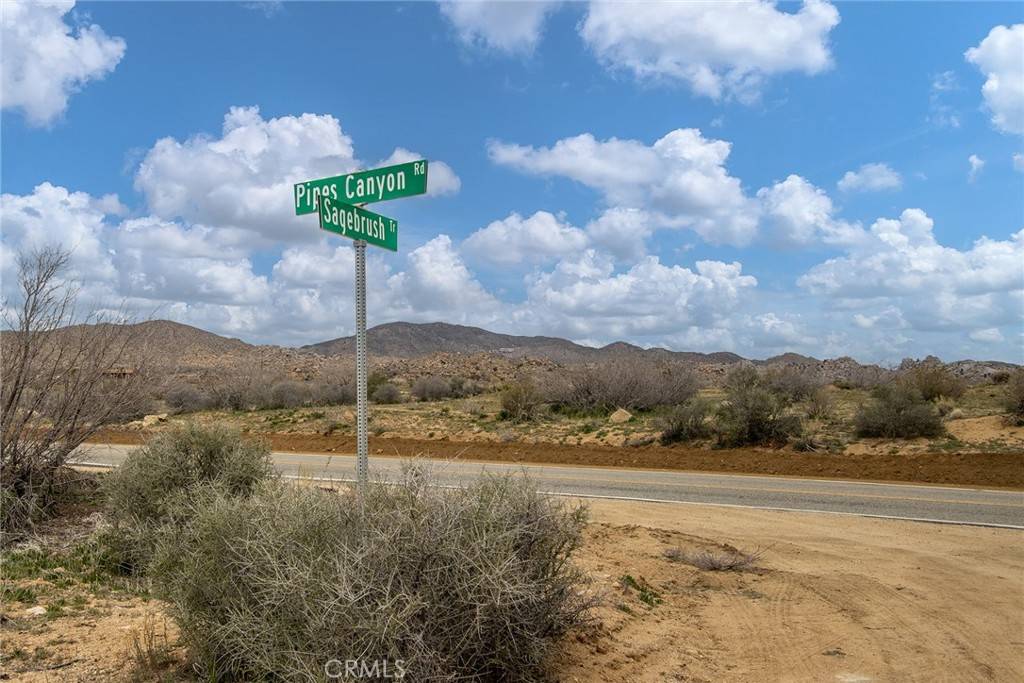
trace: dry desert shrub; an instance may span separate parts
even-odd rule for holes
[[[1005,404],[1008,420],[1011,424],[1018,425],[1024,425],[1024,369],[1018,369],[1010,375],[1007,381],[1007,396]]]
[[[807,370],[791,366],[771,367],[765,372],[763,380],[764,386],[777,395],[791,402],[799,402],[809,398],[825,384],[817,374]]]
[[[231,411],[289,408],[305,406],[342,405],[355,403],[355,381],[350,377],[336,373],[323,373],[316,379],[308,381],[298,381],[280,373],[271,373],[251,363],[221,369],[204,383],[209,396],[208,407]],[[170,402],[170,395],[164,398]]]
[[[169,409],[175,413],[188,413],[201,411],[209,407],[211,403],[211,399],[207,394],[191,384],[182,383],[171,386],[165,393],[164,399]]]
[[[479,395],[485,391],[485,386],[473,380],[460,376],[450,378],[449,383],[451,396],[455,398],[464,398]]]
[[[293,380],[283,380],[274,383],[270,387],[263,407],[270,408],[293,408],[312,403],[312,392],[310,386]]]
[[[901,377],[902,381],[917,389],[926,401],[936,401],[941,398],[958,399],[965,393],[966,384],[941,365],[929,363],[910,369]]]
[[[897,382],[876,388],[872,393],[872,400],[860,407],[854,419],[855,431],[861,437],[911,438],[940,436],[944,431],[941,417],[935,406],[925,398],[917,387],[909,383]]]
[[[488,476],[465,488],[436,488],[420,470],[411,467],[397,484],[371,484],[361,499],[356,492],[335,493],[277,483],[266,484],[250,498],[230,497],[216,490],[192,501],[187,524],[162,537],[152,575],[157,594],[170,603],[192,655],[211,680],[322,680],[326,660],[357,655],[362,660],[401,662],[409,681],[541,681],[543,663],[558,638],[585,619],[591,602],[581,591],[584,577],[571,563],[571,555],[580,544],[586,511],[538,493],[525,478]]]
[[[500,418],[514,422],[528,422],[534,420],[538,415],[543,402],[543,398],[532,382],[528,380],[521,380],[503,389],[500,397],[501,405]]]
[[[327,382],[322,381],[314,383],[311,390],[313,404],[321,406],[342,405],[350,405],[356,403],[356,389],[355,382],[350,380]]]
[[[698,381],[693,373],[681,365],[630,359],[621,359],[592,366],[568,370],[563,377],[549,381],[543,389],[545,399],[563,410],[584,414],[605,413],[621,408],[629,410],[649,410],[656,407],[682,404],[695,395],[698,388]]]
[[[836,388],[848,390],[855,389],[872,389],[892,380],[894,375],[893,371],[872,366],[862,366],[849,358],[841,358],[836,361],[849,361],[850,365],[844,369],[842,375],[834,379],[832,383]]]
[[[691,441],[710,437],[713,431],[713,426],[709,420],[715,410],[709,401],[697,398],[693,398],[686,403],[674,408],[657,422],[660,432],[660,442],[664,445],[680,442]]]
[[[411,388],[411,393],[417,400],[424,401],[432,401],[452,397],[452,392],[451,385],[447,379],[437,376],[421,377],[415,381]]]
[[[809,419],[816,420],[827,420],[831,418],[834,412],[834,401],[827,387],[821,386],[816,389],[808,398],[806,402],[806,414]]]
[[[670,548],[664,551],[665,557],[672,561],[688,564],[704,571],[743,571],[755,568],[763,555],[763,551],[757,551],[753,553],[746,553],[731,547],[726,547],[720,549],[691,551],[678,548]]]
[[[1001,370],[993,373],[989,378],[992,384],[999,385],[1008,383],[1013,373],[1005,370]]]
[[[370,397],[373,402],[380,404],[395,404],[401,402],[401,392],[397,386],[388,382],[386,382],[377,386]]]
[[[728,447],[769,444],[774,445],[784,445],[790,437],[799,435],[803,429],[799,417],[786,413],[787,401],[765,386],[762,378],[752,366],[740,366],[729,374],[726,381],[726,399],[718,408],[715,421],[719,444]]]
[[[144,570],[160,528],[168,524],[178,524],[190,509],[188,502],[198,489],[211,486],[229,496],[248,496],[259,483],[275,477],[268,448],[264,443],[243,439],[238,432],[224,426],[189,424],[159,434],[143,447],[132,452],[121,466],[110,473],[104,484],[107,516],[114,526],[105,538],[125,572]]]

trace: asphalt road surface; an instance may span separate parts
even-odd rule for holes
[[[459,485],[485,472],[527,472],[540,489],[555,494],[573,496],[843,514],[1024,529],[1024,492],[926,485],[916,485],[655,470],[525,464],[484,463],[477,461],[431,460],[439,484]],[[342,482],[355,480],[356,456],[274,452],[273,458],[278,470],[286,476]],[[106,467],[119,465],[135,446],[86,444],[74,455],[77,464]],[[370,456],[371,479],[394,479],[404,460],[390,457]]]

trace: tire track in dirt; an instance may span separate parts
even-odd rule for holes
[[[741,572],[706,572],[666,558],[663,551],[671,546],[694,550],[722,547],[723,540],[749,550],[765,539],[764,532],[744,540],[731,535],[712,537],[702,523],[676,517],[680,528],[697,530],[698,535],[657,526],[675,515],[652,515],[648,527],[603,523],[591,527],[601,529],[599,582],[611,586],[623,572],[642,577],[661,592],[664,603],[626,615],[611,604],[599,609],[600,618],[613,627],[614,640],[605,641],[612,652],[626,644],[629,654],[618,659],[611,670],[602,668],[600,652],[589,654],[589,676],[577,676],[579,667],[568,667],[559,680],[598,681],[763,681],[861,683],[889,681],[1024,681],[1024,668],[1014,636],[1024,626],[1020,600],[1024,595],[1024,577],[1020,553],[995,549],[978,554],[983,544],[966,543],[961,557],[956,551],[959,538],[1019,538],[1018,532],[949,529],[899,523],[841,522],[844,529],[911,529],[920,536],[919,548],[900,536],[878,538],[874,545],[862,545],[831,525],[814,527],[822,532],[797,538],[779,528],[778,539],[763,556],[758,570]],[[639,603],[627,593],[610,593],[635,608]],[[587,569],[594,558],[589,551],[579,558]]]

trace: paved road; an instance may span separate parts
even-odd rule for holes
[[[671,471],[525,464],[521,465],[467,461],[434,460],[435,473],[440,483],[458,485],[484,472],[526,471],[542,490],[561,495],[730,506],[861,515],[949,523],[1002,526],[1024,529],[1024,492],[932,486]],[[289,476],[351,482],[355,477],[355,456],[276,452],[272,455],[279,471]],[[88,444],[75,455],[77,463],[110,466],[119,465],[134,446]],[[384,479],[393,478],[403,463],[400,459],[371,456],[371,476]]]

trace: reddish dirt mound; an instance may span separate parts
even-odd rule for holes
[[[710,450],[681,447],[646,446],[637,448],[589,445],[561,445],[538,443],[468,443],[445,441],[370,437],[370,452],[378,455],[407,457],[416,456],[507,462],[520,462],[683,470],[926,483],[996,487],[1024,488],[1024,452],[978,453],[932,452],[861,452],[838,455],[762,449],[736,449]],[[268,440],[275,451],[327,453],[355,452],[355,438],[309,434],[251,434]],[[141,443],[147,436],[139,432],[103,432],[93,441],[111,443]]]

